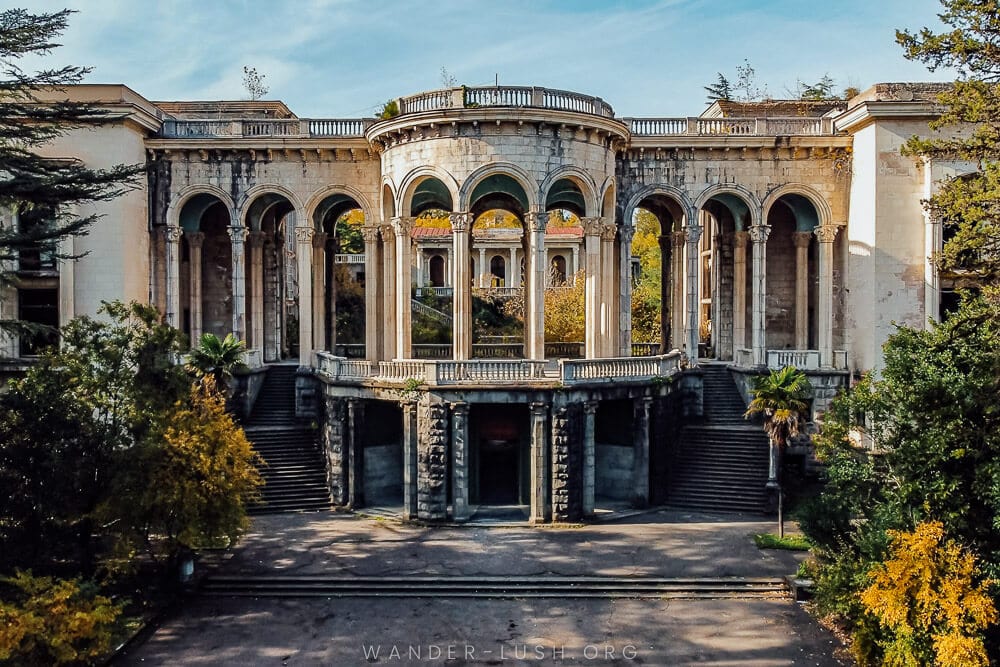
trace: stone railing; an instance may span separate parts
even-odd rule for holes
[[[562,358],[571,358],[575,359],[584,357],[585,351],[585,344],[581,342],[546,342],[544,345],[544,354],[547,359]]]
[[[320,137],[347,138],[364,138],[366,129],[374,123],[374,119],[236,119],[232,120],[166,120],[159,135],[164,138],[258,138],[279,137],[297,138]]]
[[[735,350],[734,357],[734,362],[736,366],[749,368],[755,366],[753,351],[752,349],[744,348],[739,348]]]
[[[821,365],[820,352],[817,350],[766,350],[766,366],[771,369],[779,369],[788,366],[793,366],[800,370],[815,370],[819,369]]]
[[[351,359],[363,359],[366,355],[366,349],[365,344],[337,344],[335,347],[335,355]]]
[[[518,295],[523,291],[523,287],[481,287],[472,289],[473,296],[484,297],[507,298]]]
[[[419,297],[423,296],[432,295],[442,297],[449,297],[453,296],[453,287],[436,287],[424,286],[424,287],[415,287],[415,296]]]
[[[833,368],[840,370],[849,370],[849,356],[847,351],[841,350],[833,350]]]
[[[336,356],[328,352],[317,352],[315,365],[320,374],[328,377],[333,380],[341,380],[356,381],[366,379],[374,375],[376,367],[374,363],[370,361],[357,359],[350,359]]]
[[[423,360],[428,359],[450,359],[452,355],[452,344],[412,344],[412,353],[414,358]]]
[[[426,372],[426,363],[418,360],[395,360],[378,362],[378,367],[377,378],[388,381],[404,381],[410,379],[423,379]]]
[[[336,264],[344,264],[363,265],[365,262],[365,254],[337,254],[333,257]]]
[[[669,354],[650,357],[627,357],[581,360],[559,360],[561,382],[565,385],[601,382],[616,382],[626,380],[643,380],[672,375],[680,371],[681,354],[675,350]]]
[[[660,345],[659,343],[643,343],[633,342],[631,345],[631,352],[633,357],[642,357],[655,356],[659,353]]]
[[[523,343],[474,343],[472,353],[474,358],[479,359],[519,359],[524,357],[524,347]]]
[[[414,95],[398,98],[396,102],[401,115],[431,111],[467,108],[500,107],[538,108],[584,113],[613,119],[614,115],[612,107],[599,98],[569,91],[550,89],[537,87],[499,86],[479,87],[453,88],[422,92]]]
[[[827,136],[835,134],[832,118],[797,117],[779,118],[690,118],[630,118],[622,119],[628,124],[632,137],[693,136]]]
[[[544,361],[521,360],[472,360],[470,361],[446,361],[427,364],[425,382],[429,385],[526,381],[544,380]]]
[[[258,369],[264,366],[262,349],[246,349],[242,355],[242,363],[249,369]]]

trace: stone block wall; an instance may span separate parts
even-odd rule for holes
[[[417,463],[417,517],[426,520],[444,520],[447,514],[447,459],[449,448],[449,425],[446,405],[425,402],[418,405],[417,414],[418,442]]]
[[[583,511],[582,497],[583,485],[582,467],[583,451],[582,429],[583,417],[582,405],[576,404],[565,407],[553,409],[551,442],[552,452],[551,464],[552,468],[552,516],[554,521],[577,521],[582,517]]]

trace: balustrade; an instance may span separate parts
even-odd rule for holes
[[[450,361],[428,364],[426,368],[428,374],[426,380],[429,385],[523,381],[540,380],[544,379],[544,361],[524,360],[473,360],[469,361]]]
[[[816,370],[820,368],[820,352],[817,350],[767,350],[766,355],[766,363],[768,368],[773,369],[779,369],[788,366],[793,366],[800,370]]]
[[[335,264],[352,264],[363,265],[365,262],[365,254],[335,254],[334,258]]]
[[[626,357],[580,360],[559,360],[561,382],[566,386],[578,383],[613,382],[628,380],[646,380],[655,377],[672,375],[680,371],[680,353],[676,351],[669,354],[650,357]]]
[[[660,347],[660,343],[641,343],[633,342],[631,345],[632,357],[642,357],[655,356],[658,354]]]

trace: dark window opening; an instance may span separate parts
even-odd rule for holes
[[[57,328],[59,324],[58,301],[58,289],[23,289],[18,291],[19,319],[26,322],[51,327],[51,329],[22,336],[20,342],[20,355],[25,356],[31,356],[38,355],[44,348],[54,345],[58,342],[58,335]]]

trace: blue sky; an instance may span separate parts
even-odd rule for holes
[[[684,116],[700,114],[706,104],[703,86],[712,83],[720,71],[735,80],[735,68],[747,58],[772,96],[785,98],[798,79],[813,83],[828,73],[838,84],[864,88],[879,81],[948,80],[948,72],[929,73],[921,64],[906,61],[894,40],[895,28],[937,27],[938,0],[532,0],[158,0],[31,0],[32,11],[53,11],[68,6],[79,10],[48,64],[86,64],[95,68],[88,82],[125,83],[149,99],[243,99],[242,67],[249,64],[265,75],[271,98],[282,100],[301,117],[354,117],[371,115],[384,100],[441,86],[441,67],[467,86],[492,84],[497,74],[501,84],[547,86],[597,95],[610,102],[619,116]]]

